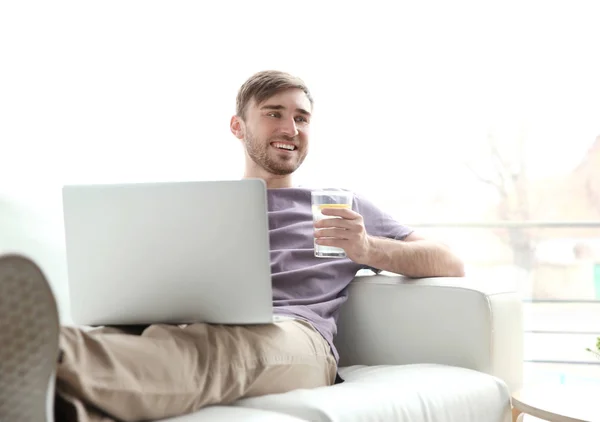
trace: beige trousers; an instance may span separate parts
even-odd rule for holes
[[[189,413],[211,404],[227,404],[242,398],[329,385],[335,382],[336,364],[328,344],[310,324],[299,320],[285,320],[269,325],[233,326],[194,324],[185,326],[153,325],[141,330],[106,328],[87,331],[71,327],[62,327],[60,345],[63,356],[57,370],[57,392],[61,403],[68,406],[69,419],[82,422],[95,421],[140,421],[155,420]]]

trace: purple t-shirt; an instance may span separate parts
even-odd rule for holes
[[[314,256],[314,231],[311,207],[311,190],[304,188],[267,189],[274,314],[295,317],[309,321],[329,343],[336,360],[340,359],[333,343],[333,339],[337,332],[336,323],[340,307],[347,298],[347,287],[360,269],[371,268],[358,264],[347,258],[318,258]],[[367,234],[375,236],[402,240],[413,231],[402,225],[366,199],[354,194],[352,209],[363,216]]]

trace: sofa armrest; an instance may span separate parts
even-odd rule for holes
[[[377,275],[373,276],[359,276],[350,284],[348,301],[342,306],[338,322],[338,333],[335,340],[340,356],[340,366],[427,363],[435,363],[463,367],[494,375],[506,382],[511,391],[516,391],[522,385],[523,346],[522,304],[518,293],[513,289],[469,278],[433,278],[411,279],[400,276]]]

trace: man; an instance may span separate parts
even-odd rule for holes
[[[268,198],[274,311],[280,319],[275,324],[256,326],[228,326],[193,324],[185,326],[157,325],[146,327],[96,329],[86,331],[72,327],[58,327],[55,301],[42,274],[33,262],[17,255],[0,258],[0,321],[9,321],[0,334],[0,420],[39,421],[44,410],[45,386],[53,382],[51,372],[56,370],[56,418],[62,421],[154,420],[189,413],[207,405],[232,402],[240,398],[330,385],[335,383],[338,357],[333,341],[336,331],[335,319],[346,296],[347,286],[359,269],[385,270],[414,277],[463,275],[463,264],[445,245],[424,239],[383,212],[364,198],[354,195],[353,209],[329,209],[322,213],[340,218],[312,222],[309,190],[292,186],[292,175],[306,157],[309,147],[313,100],[308,89],[300,79],[283,72],[265,71],[253,75],[238,91],[236,115],[231,118],[230,129],[246,148],[245,178],[262,178],[268,186]],[[321,259],[313,256],[313,237],[319,244],[340,247],[346,251],[346,259]]]

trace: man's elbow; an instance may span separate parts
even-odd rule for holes
[[[444,274],[441,276],[450,277],[465,277],[465,266],[463,260],[458,257],[450,248],[449,246],[444,244],[445,251],[445,257]]]
[[[463,262],[459,260],[456,264],[454,269],[453,270],[454,274],[451,276],[456,277],[464,277],[465,275],[465,271],[464,264]]]
[[[465,275],[465,267],[463,261],[458,258],[455,258],[452,263],[449,267],[449,277],[464,277]]]

